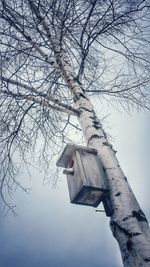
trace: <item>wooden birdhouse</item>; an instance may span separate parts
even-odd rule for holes
[[[97,150],[73,144],[67,144],[58,160],[56,165],[65,168],[64,172],[67,176],[68,187],[69,191],[70,199],[71,203],[92,206],[97,207],[100,202],[104,199],[105,195],[107,195],[109,191],[106,187],[105,182],[105,176],[102,165],[97,155]]]

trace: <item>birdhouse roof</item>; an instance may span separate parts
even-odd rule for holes
[[[97,154],[97,150],[92,148],[82,146],[71,143],[68,143],[64,148],[61,154],[56,163],[57,166],[61,167],[65,167],[65,168],[67,167],[69,162],[73,155],[73,154],[76,150],[80,150],[90,153]]]

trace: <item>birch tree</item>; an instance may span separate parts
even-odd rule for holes
[[[150,233],[147,220],[132,191],[116,157],[116,153],[109,141],[100,121],[94,110],[94,96],[101,101],[109,101],[112,105],[119,106],[130,112],[134,108],[150,110],[149,84],[150,57],[149,53],[150,35],[149,30],[150,8],[149,1],[109,0],[65,0],[0,0],[1,69],[0,108],[0,173],[1,177],[0,184],[0,191],[2,199],[9,208],[14,209],[7,201],[5,195],[7,191],[11,195],[16,185],[23,186],[17,182],[16,176],[21,166],[15,162],[15,155],[19,156],[22,162],[28,163],[26,155],[35,148],[37,143],[41,142],[41,158],[46,166],[48,154],[53,156],[67,139],[67,128],[71,126],[78,131],[82,132],[86,145],[96,149],[103,165],[110,191],[110,197],[114,212],[110,219],[110,225],[113,235],[117,239],[120,249],[124,266],[142,266],[146,267],[150,266]],[[70,118],[75,117],[79,125],[74,124]]]

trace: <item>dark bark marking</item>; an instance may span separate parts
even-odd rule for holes
[[[125,221],[134,216],[130,215],[122,219],[122,221]]]
[[[48,59],[48,55],[46,55],[45,58],[46,62]],[[51,66],[53,63],[54,62],[51,62]]]
[[[124,233],[124,234],[130,238],[132,238],[132,237],[140,235],[141,233],[136,232],[134,233],[127,232],[129,231],[127,230],[126,229],[122,227],[118,224],[116,222],[112,221],[111,224],[112,229],[111,227],[112,230],[113,228],[112,232],[113,230],[113,234],[115,237],[115,233],[117,226],[118,228],[118,229]]]
[[[99,125],[94,125],[92,126],[96,129],[101,129],[101,126]],[[105,137],[104,136],[104,138],[105,138]]]
[[[102,137],[97,134],[92,134],[94,135],[91,135],[88,141],[88,145],[93,138],[97,138],[98,139]]]
[[[94,120],[95,117],[93,116],[89,116],[90,119]]]
[[[135,236],[141,235],[141,233],[135,232],[136,233],[132,233],[133,238]]]
[[[53,61],[50,62],[51,66],[52,65],[56,63]],[[45,59],[47,62],[48,58],[48,57],[46,57]]]
[[[124,179],[127,183],[127,178],[128,177],[124,176]]]
[[[101,125],[99,120],[97,120],[93,119],[93,124],[96,125]]]
[[[80,93],[79,96],[85,99],[87,99],[87,97],[82,93]]]
[[[93,111],[88,109],[84,107],[81,107],[79,108],[92,113]]]
[[[103,142],[103,145],[110,146],[108,147],[112,148],[112,145],[107,142]]]
[[[117,151],[113,149],[112,149],[115,155],[117,152]]]
[[[121,193],[119,192],[114,195],[117,196],[117,197],[121,195]]]
[[[132,236],[131,233],[130,233],[124,228],[120,226],[116,223],[115,223],[118,228],[127,236],[131,237]]]
[[[73,96],[73,102],[76,103],[78,99],[77,98],[76,96]]]
[[[132,241],[129,239],[126,244],[128,251],[130,251],[130,253],[133,249],[133,245],[134,245]]]
[[[145,258],[144,261],[146,262],[150,262],[150,258]]]
[[[98,119],[96,116],[94,111],[93,110],[93,115],[88,118],[92,118],[90,119],[97,121]]]
[[[145,215],[142,210],[138,210],[140,211],[133,211],[132,214],[133,217],[137,217],[135,218],[139,221],[146,221],[147,222],[146,216]]]
[[[99,137],[100,139],[105,138],[103,135],[99,135]]]

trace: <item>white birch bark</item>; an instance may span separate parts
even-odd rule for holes
[[[110,192],[110,198],[114,211],[113,215],[111,216],[110,225],[113,235],[117,239],[120,249],[124,266],[129,267],[141,266],[146,267],[150,266],[150,229],[147,220],[138,203],[119,164],[114,151],[111,145],[108,141],[104,131],[100,122],[96,116],[93,106],[85,94],[82,87],[75,79],[69,63],[67,65],[67,57],[61,55],[61,60],[62,62],[60,72],[63,67],[62,76],[68,85],[69,89],[73,92],[75,105],[80,110],[79,120],[87,146],[97,149],[99,157],[103,165],[106,176],[106,182],[108,185]]]
[[[81,97],[77,102],[80,110],[82,110],[79,120],[81,126],[83,130],[84,137],[86,141],[87,145],[98,150],[98,154],[103,165],[109,189],[110,189],[110,197],[114,212],[111,218],[110,224],[112,232],[114,236],[117,240],[119,245],[122,257],[123,262],[125,267],[143,266],[146,267],[150,266],[150,232],[147,220],[138,203],[131,189],[115,155],[115,152],[112,147],[107,140],[106,136],[102,128],[102,126],[98,120],[95,114],[92,106],[89,100]]]

